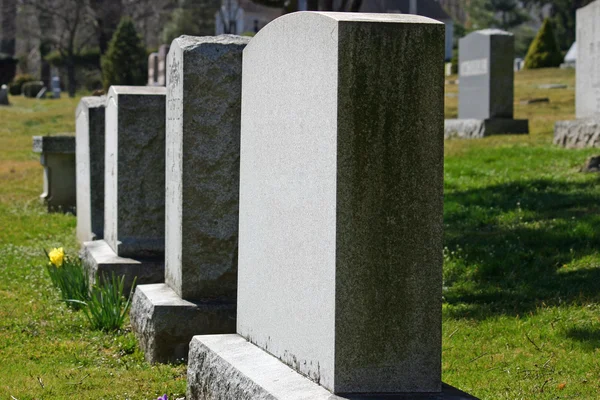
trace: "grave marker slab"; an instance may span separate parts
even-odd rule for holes
[[[76,111],[76,165],[77,199],[77,237],[80,242],[90,241],[103,238],[104,217],[104,194],[105,110],[106,96],[82,97]]]
[[[10,105],[8,97],[8,89],[7,85],[2,85],[0,88],[0,105]]]
[[[441,384],[441,297],[443,177],[444,24],[414,15],[300,12],[283,16],[263,28],[244,49],[241,136],[237,335],[194,336],[188,363],[188,399],[334,399],[332,392],[368,397],[368,393],[410,394],[410,398],[451,397]]]
[[[166,88],[159,87],[112,86],[107,96],[105,117],[104,241],[112,251],[112,255],[108,254],[103,244],[88,245],[96,242],[84,242],[84,250],[91,253],[84,256],[91,279],[117,270],[126,275],[126,283],[130,284],[136,275],[138,284],[162,282],[164,276],[165,176],[165,102]],[[130,271],[122,266],[140,262],[142,267],[136,271]],[[110,263],[98,263],[100,259],[111,259]],[[94,254],[94,250],[99,250],[99,254]]]
[[[237,286],[238,221],[242,52],[250,38],[225,35],[214,37],[197,37],[183,36],[173,41],[168,58],[166,144],[166,212],[168,216],[166,227],[165,284],[137,286],[130,314],[133,328],[147,359],[152,362],[163,362],[187,358],[189,343],[194,334],[223,333],[235,333],[235,317]]]
[[[577,46],[576,81],[576,120],[570,121],[557,121],[555,125],[554,144],[569,148],[600,147],[600,29],[597,24],[600,19],[600,0],[598,0],[584,7],[577,10],[576,19],[576,42]]]
[[[474,32],[459,40],[459,120],[446,120],[445,136],[467,138],[480,137],[502,133],[528,133],[528,120],[513,120],[514,84],[514,36],[507,32],[495,29],[487,29]]]
[[[40,162],[44,169],[44,191],[39,197],[46,205],[49,212],[69,212],[74,213],[76,204],[75,153],[75,138],[72,134],[68,135],[46,136],[33,136],[33,151],[40,154]]]

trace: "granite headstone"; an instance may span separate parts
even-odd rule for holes
[[[235,333],[235,311],[237,286],[238,220],[242,52],[250,38],[225,35],[214,37],[197,37],[183,36],[173,41],[168,57],[166,131],[166,212],[168,216],[166,224],[165,284],[137,286],[130,315],[133,328],[148,361],[171,361],[187,357],[189,342],[194,334]]]
[[[195,336],[191,343],[188,364],[188,399],[333,399],[332,394],[403,393],[434,395],[445,399],[441,378],[441,320],[443,201],[444,24],[427,18],[411,15],[300,12],[280,17],[261,30],[243,51],[237,335]]]
[[[76,172],[77,194],[77,239],[82,242],[103,238],[104,216],[104,211],[105,125],[105,110],[106,96],[82,97],[76,111]]]

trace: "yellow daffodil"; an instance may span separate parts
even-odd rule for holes
[[[58,267],[62,266],[64,259],[65,255],[64,251],[62,247],[58,248],[54,248],[48,255],[51,263],[57,267]]]

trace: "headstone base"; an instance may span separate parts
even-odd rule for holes
[[[236,330],[236,302],[198,301],[191,302],[180,298],[167,284],[151,284],[137,286],[133,299],[130,314],[131,325],[147,361],[152,363],[159,362],[163,363],[187,360],[190,342],[193,336],[206,333],[230,333]]]
[[[590,118],[592,119],[581,119],[566,121],[557,121],[555,125],[554,136],[554,144],[567,148],[575,148],[600,147],[600,118],[596,119]]]
[[[276,358],[236,334],[216,335],[194,336],[190,344],[188,367],[188,384],[186,400],[224,399],[251,400],[284,400],[301,399],[324,400],[477,400],[476,398],[447,385],[443,384],[442,393],[408,393],[386,394],[335,395],[292,369]]]
[[[449,119],[445,120],[445,138],[463,138],[465,139],[480,138],[498,134],[529,134],[529,125],[528,120],[505,119],[499,118],[480,120],[476,119]]]
[[[82,255],[83,268],[87,271],[91,284],[95,283],[98,278],[104,276],[110,278],[113,272],[117,276],[125,275],[124,290],[124,294],[128,295],[131,289],[135,277],[136,279],[136,285],[154,283],[159,283],[164,280],[164,259],[134,259],[119,257],[108,244],[106,241],[102,240],[83,242]]]

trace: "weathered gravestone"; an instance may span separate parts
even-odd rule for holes
[[[7,85],[2,85],[0,88],[0,105],[10,105],[8,97],[8,89]]]
[[[104,207],[105,119],[105,109],[106,97],[101,96],[97,97],[82,97],[76,111],[76,157],[77,209],[77,237],[80,242],[90,241],[103,238],[104,217]]]
[[[76,201],[75,156],[75,137],[71,135],[43,136],[33,136],[33,151],[37,153],[41,153],[40,162],[44,169],[44,180],[43,178],[44,192],[40,195],[40,199],[46,204],[49,212],[75,212]]]
[[[568,121],[559,121],[555,124],[554,143],[569,148],[600,147],[600,28],[598,24],[600,20],[600,0],[596,1],[577,10],[576,21],[577,48],[576,79],[576,120]]]
[[[474,138],[505,133],[528,133],[528,120],[517,120],[513,119],[514,101],[514,36],[510,33],[493,29],[487,29],[474,32],[459,40],[459,118],[445,121],[445,137]]]
[[[84,262],[91,280],[104,276],[110,277],[112,273],[125,276],[126,287],[130,286],[135,276],[138,283],[154,283],[163,281],[164,275],[165,179],[165,102],[166,88],[160,87],[111,86],[108,93],[105,114],[104,240],[84,242]]]
[[[237,334],[195,336],[190,344],[187,399],[343,399],[358,394],[383,393],[422,398],[469,398],[441,384],[441,318],[443,201],[444,24],[424,17],[398,14],[300,13],[284,15],[261,30],[243,51]]]
[[[183,36],[173,41],[168,58],[166,144],[166,212],[168,216],[166,225],[165,284],[137,286],[130,315],[132,326],[149,362],[164,362],[187,358],[190,340],[194,334],[223,333],[234,333],[237,285],[238,220],[242,52],[250,38],[226,35],[215,37],[195,37]]]

